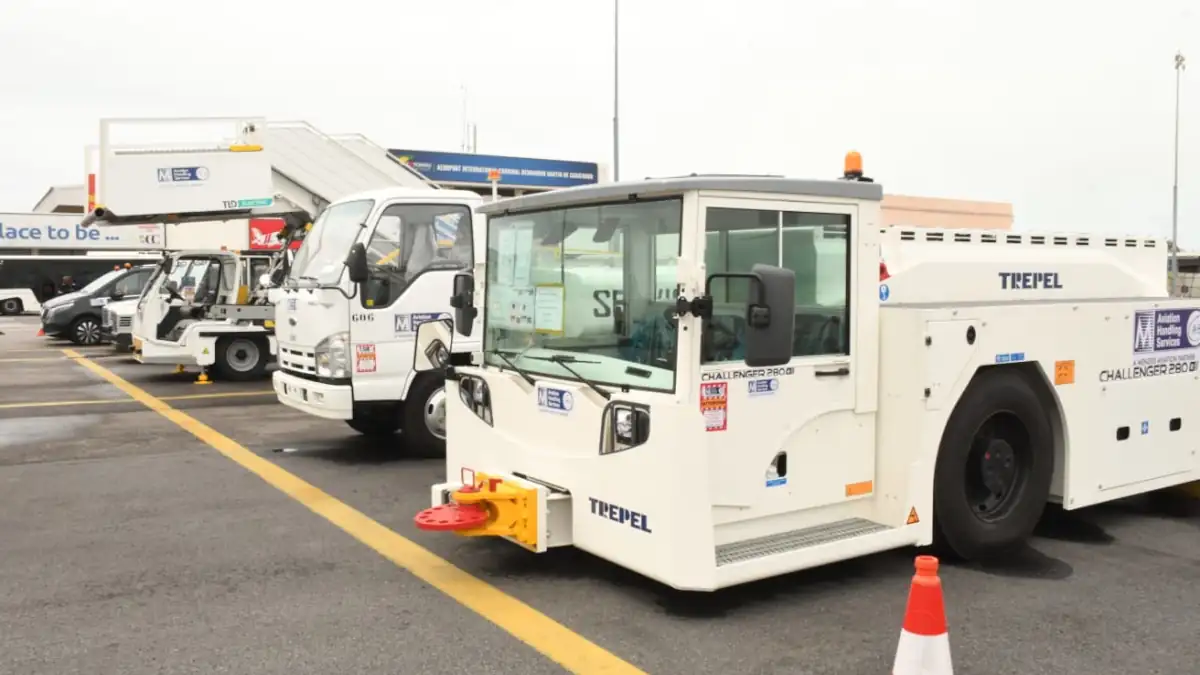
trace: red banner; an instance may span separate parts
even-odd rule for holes
[[[259,218],[249,220],[249,249],[254,250],[278,250],[282,248],[282,231],[284,227],[284,220],[276,218]],[[294,250],[300,247],[301,241],[294,241],[290,248]]]

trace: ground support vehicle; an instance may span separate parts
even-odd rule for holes
[[[197,363],[202,367],[201,381],[207,381],[207,366],[237,380],[263,373],[265,359],[275,352],[272,302],[280,298],[278,284],[286,277],[291,259],[290,244],[307,233],[310,220],[326,206],[346,195],[366,189],[408,184],[413,191],[436,192],[435,188],[426,178],[390,158],[384,150],[359,137],[336,140],[303,123],[269,123],[263,118],[185,118],[181,119],[101,120],[97,208],[83,219],[83,227],[165,222],[192,223],[201,228],[206,221],[277,217],[285,221],[286,242],[271,264],[267,279],[243,275],[238,256],[201,252],[186,259],[189,266],[205,264],[217,294],[199,303],[183,295],[183,276],[172,291],[161,278],[160,292],[144,295],[135,323],[134,353],[142,362]],[[120,132],[148,126],[183,126],[179,134],[194,137],[202,126],[221,133],[220,140],[209,143],[194,141],[150,145],[121,143]],[[254,300],[247,302],[242,292],[259,278]]]
[[[102,310],[101,335],[103,340],[113,344],[116,349],[123,351],[130,350],[132,345],[132,326],[139,298],[133,298],[113,302],[109,302]]]
[[[354,194],[328,206],[314,222],[275,303],[279,366],[272,379],[280,402],[311,415],[344,421],[352,428],[366,435],[389,436],[403,428],[405,450],[425,455],[444,452],[444,390],[441,372],[414,373],[413,364],[414,333],[423,322],[451,318],[449,299],[455,274],[470,270],[483,255],[482,218],[472,211],[484,202],[478,194],[466,191],[413,189],[399,187]],[[455,343],[451,360],[467,364],[478,345],[466,338]]]
[[[881,190],[849,162],[845,180],[824,181],[763,177],[695,176],[562,190],[487,203],[487,275],[456,277],[455,322],[421,325],[414,353],[421,370],[438,370],[443,352],[483,322],[481,364],[446,368],[447,481],[431,487],[432,507],[415,516],[418,527],[475,536],[502,536],[535,552],[570,544],[678,589],[709,591],[893,548],[930,545],[972,560],[1004,555],[1027,539],[1049,501],[1071,510],[1198,479],[1200,426],[1185,421],[1195,405],[1200,347],[1200,306],[1192,299],[1171,299],[1162,280],[1168,247],[1158,238],[879,227]],[[561,242],[578,234],[612,244],[620,285],[593,284],[592,262],[565,255]],[[678,298],[659,299],[663,290],[675,288]]]
[[[78,345],[96,345],[103,341],[102,326],[102,310],[110,302],[139,297],[156,267],[152,265],[134,266],[127,264],[115,268],[98,277],[78,291],[57,296],[43,303],[41,311],[41,333],[52,338],[67,339]]]
[[[219,378],[239,381],[263,377],[274,353],[273,309],[265,298],[266,289],[260,287],[273,261],[273,254],[256,255],[227,251],[176,252],[165,259],[137,304],[133,324],[132,350],[135,360],[147,364],[198,365],[201,369],[200,382],[207,382],[210,368]]]

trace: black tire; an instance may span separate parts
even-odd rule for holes
[[[102,341],[100,321],[98,317],[91,315],[86,315],[78,318],[72,323],[66,337],[73,343],[82,346],[90,346],[98,344]]]
[[[1014,368],[1001,367],[972,382],[950,416],[939,448],[934,481],[934,510],[935,544],[941,551],[968,560],[976,561],[1006,555],[1020,548],[1031,535],[1047,504],[1054,468],[1053,431],[1029,380]]]
[[[7,298],[0,302],[0,315],[10,315],[21,314],[24,310],[22,300],[15,298]]]
[[[424,372],[417,375],[410,387],[403,407],[404,429],[404,442],[406,450],[409,454],[422,457],[445,457],[444,376],[439,373]],[[437,425],[427,422],[427,415],[431,417],[437,416],[432,408],[440,391],[443,403],[440,410],[441,431],[435,430]]]
[[[219,379],[237,382],[255,380],[264,377],[270,357],[267,341],[258,336],[226,336],[217,340],[214,357],[214,370]]]
[[[351,428],[367,437],[376,438],[385,438],[393,436],[402,427],[402,419],[397,409],[393,406],[379,407],[355,406],[353,418],[345,421]]]

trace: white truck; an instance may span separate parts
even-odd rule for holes
[[[352,428],[365,435],[388,436],[403,428],[405,450],[424,456],[444,452],[444,389],[440,370],[418,374],[413,371],[413,349],[416,329],[425,322],[450,318],[452,309],[448,302],[455,274],[475,268],[482,270],[484,219],[473,211],[484,202],[478,194],[469,191],[412,189],[397,186],[349,196],[328,206],[313,223],[276,301],[277,369],[272,377],[278,398],[283,404],[315,416],[344,421]],[[468,338],[454,344],[452,362],[467,364],[479,345]]]
[[[219,379],[242,381],[263,377],[275,351],[273,320],[274,310],[267,299],[269,270],[278,254],[257,254],[226,251],[180,251],[165,257],[137,302],[132,329],[132,351],[135,360],[143,364],[198,365],[201,369],[201,383],[207,381],[210,368]]]
[[[418,370],[444,372],[447,406],[446,481],[432,486],[431,507],[414,518],[420,529],[505,538],[535,552],[572,545],[677,589],[710,591],[889,549],[932,544],[969,560],[1003,555],[1027,539],[1049,501],[1071,510],[1199,479],[1200,424],[1183,420],[1197,403],[1200,303],[1169,297],[1162,278],[1168,252],[1164,240],[1140,237],[880,227],[881,187],[849,169],[845,180],[696,176],[578,188],[502,200],[479,207],[488,218],[486,275],[456,277],[453,321],[420,325],[414,352]],[[555,247],[571,229],[587,230],[596,241],[616,241],[621,280],[614,288],[594,283],[569,256],[536,256],[540,244]],[[446,366],[445,351],[482,337],[482,364]],[[603,315],[611,321],[609,330],[580,329]],[[662,301],[656,289],[675,286],[679,298]],[[522,309],[506,298],[533,297]]]

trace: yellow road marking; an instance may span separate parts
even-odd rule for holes
[[[84,400],[52,401],[33,402],[0,404],[0,409],[79,406],[84,405],[122,404],[138,402],[132,398],[122,398],[120,399],[106,399]],[[260,390],[262,391],[239,392],[224,392],[204,394],[182,395],[157,397],[163,401],[177,401],[201,399],[216,399],[274,395],[274,390]]]
[[[130,383],[109,370],[72,350],[62,350],[82,366],[103,378],[131,397],[196,437],[394,563],[488,620],[571,672],[601,675],[632,675],[644,672],[526,604],[468,573],[271,462],[260,457],[226,436]]]

